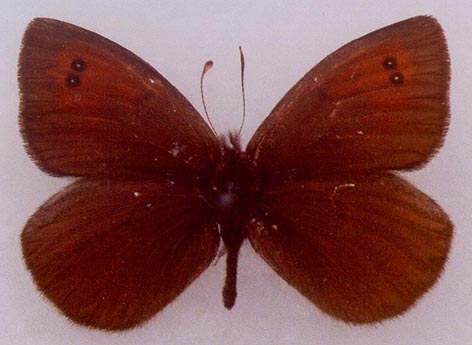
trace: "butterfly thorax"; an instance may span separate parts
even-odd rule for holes
[[[258,191],[258,184],[254,173],[254,169],[247,156],[241,149],[240,141],[238,136],[234,134],[230,134],[220,139],[222,155],[211,176],[210,181],[210,190],[206,193],[209,204],[215,209],[217,221],[221,224],[230,223],[238,225],[245,222],[249,216],[248,211]],[[230,238],[244,236],[244,234],[226,233],[222,231],[223,240],[228,245],[227,241],[231,242],[237,238]]]

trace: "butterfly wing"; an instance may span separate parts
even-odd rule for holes
[[[326,58],[312,69],[285,95],[258,129],[248,145],[247,153],[262,172],[269,173],[276,171],[293,170],[310,176],[338,172],[367,172],[396,169],[414,169],[427,162],[441,144],[448,123],[449,113],[448,86],[450,73],[447,48],[442,29],[434,18],[421,16],[397,23],[369,34],[349,43]]]
[[[37,18],[30,23],[24,35],[19,64],[19,81],[21,96],[20,123],[27,150],[43,171],[56,175],[140,175],[167,172],[173,173],[205,170],[218,152],[217,139],[191,104],[163,77],[149,65],[131,52],[105,38],[77,26],[51,19]]]
[[[277,273],[323,311],[336,318],[353,323],[365,323],[379,321],[402,313],[415,303],[418,298],[436,282],[445,264],[452,237],[452,225],[447,216],[434,201],[401,178],[390,174],[362,176],[332,176],[281,185],[269,189],[258,205],[264,216],[249,225],[249,238],[254,248]]]
[[[39,289],[68,317],[78,323],[92,327],[113,330],[120,330],[132,327],[147,320],[173,300],[209,265],[216,254],[219,242],[219,235],[215,226],[208,222],[206,204],[198,194],[189,189],[154,180],[89,180],[85,179],[72,184],[46,202],[28,221],[21,236],[23,252],[26,263]]]

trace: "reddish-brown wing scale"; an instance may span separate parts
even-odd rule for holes
[[[22,234],[22,245],[24,257],[38,287],[68,318],[85,325],[105,329],[125,329],[142,323],[170,302],[207,267],[215,255],[219,240],[214,219],[196,183],[221,156],[218,140],[197,112],[183,96],[153,68],[124,48],[94,33],[66,23],[50,19],[39,18],[32,21],[25,32],[19,64],[19,82],[21,94],[20,123],[27,151],[44,171],[54,175],[86,176],[51,199],[30,218]]]
[[[219,235],[215,225],[206,223],[206,204],[196,193],[192,194],[188,188],[179,188],[158,180],[115,180],[80,180],[70,185],[41,206],[27,223],[21,237],[25,260],[40,290],[50,299],[71,319],[81,324],[112,330],[118,330],[132,327],[150,318],[180,294],[211,262],[215,256],[219,242]]]
[[[19,64],[19,81],[21,92],[20,124],[27,150],[40,167],[48,173],[58,175],[143,175],[147,176],[171,172],[175,175],[185,172],[207,168],[218,153],[218,143],[212,132],[189,102],[164,78],[154,69],[134,54],[101,36],[70,24],[50,19],[39,18],[32,21],[25,32]]]
[[[269,188],[259,204],[266,216],[250,225],[249,238],[254,248],[275,271],[321,309],[334,317],[353,323],[365,323],[377,321],[403,313],[428,289],[435,283],[444,266],[450,246],[452,225],[443,210],[431,199],[401,178],[390,174],[379,175],[329,176]]]
[[[247,152],[262,170],[270,174],[284,170],[303,168],[303,173],[311,176],[339,172],[369,172],[385,170],[416,168],[427,162],[441,144],[449,120],[449,60],[445,39],[441,27],[433,18],[421,16],[400,22],[374,32],[347,44],[324,59],[311,70],[285,95],[258,129],[248,145]]]

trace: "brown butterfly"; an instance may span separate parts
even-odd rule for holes
[[[110,330],[125,330],[146,321],[177,297],[215,259],[221,238],[227,250],[227,273],[222,296],[227,309],[235,304],[238,251],[247,237],[255,250],[280,276],[327,314],[350,323],[372,323],[403,313],[437,281],[449,253],[453,227],[445,212],[431,199],[392,171],[417,169],[424,165],[440,147],[449,121],[449,58],[442,28],[433,17],[419,16],[388,26],[349,43],[317,64],[286,94],[260,126],[243,152],[238,133],[218,138],[193,107],[161,74],[128,50],[96,34],[64,22],[42,18],[32,20],[25,33],[19,63],[19,81],[21,94],[20,123],[26,149],[39,167],[50,175],[80,177],[41,206],[26,224],[21,237],[24,258],[38,288],[69,318],[83,325]]]

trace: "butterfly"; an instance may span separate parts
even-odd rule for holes
[[[444,267],[451,244],[453,226],[446,213],[435,202],[393,171],[415,170],[427,163],[443,143],[449,120],[449,56],[443,30],[433,17],[419,16],[393,24],[348,43],[318,63],[289,90],[255,132],[244,151],[238,134],[216,135],[186,98],[151,66],[118,44],[85,29],[53,19],[38,18],[29,23],[23,38],[19,62],[20,126],[26,150],[40,169],[53,176],[74,176],[76,180],[45,202],[28,220],[20,237],[24,260],[39,290],[67,317],[82,325],[108,330],[123,330],[140,325],[168,305],[212,263],[222,242],[227,252],[223,302],[228,310],[235,304],[238,252],[246,239],[271,268],[322,311],[339,320],[355,324],[378,322],[404,313],[436,282]]]

